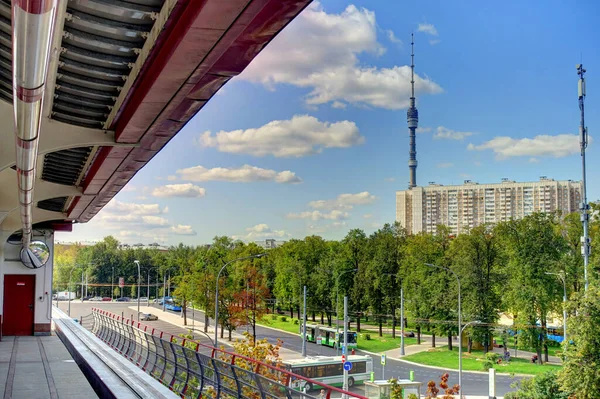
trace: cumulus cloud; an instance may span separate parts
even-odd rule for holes
[[[223,152],[259,156],[272,155],[276,157],[300,157],[320,153],[326,148],[346,148],[364,143],[365,139],[360,133],[354,122],[344,121],[332,123],[319,121],[316,117],[305,115],[296,115],[290,120],[278,120],[272,121],[258,128],[252,128],[243,130],[225,131],[218,132],[214,135],[209,131],[203,133],[198,140],[199,144],[204,147],[214,147]]]
[[[197,234],[192,228],[190,225],[183,225],[177,224],[179,225],[171,226],[170,231],[175,234],[178,235],[195,235]]]
[[[362,216],[366,219],[372,218],[373,215],[371,214],[366,214]]]
[[[209,169],[202,166],[198,166],[177,170],[180,180],[195,181],[199,182],[212,181],[243,182],[244,183],[262,181],[273,181],[277,183],[289,183],[294,184],[303,182],[294,172],[288,171],[278,172],[274,170],[261,168],[247,165],[237,168],[224,168],[220,167]]]
[[[192,198],[203,197],[206,193],[205,189],[187,182],[186,184],[173,184],[157,187],[152,191],[152,195],[156,197],[183,197]]]
[[[443,126],[438,126],[434,135],[434,139],[444,139],[459,140],[463,140],[467,137],[474,135],[476,133],[470,132],[461,132],[449,129]]]
[[[129,203],[118,201],[113,199],[102,209],[96,218],[100,226],[112,230],[118,230],[118,236],[127,239],[145,239],[160,242],[164,242],[168,239],[170,235],[196,235],[191,226],[181,225],[172,225],[164,215],[168,212],[168,207],[162,207],[158,204],[147,204]]]
[[[333,102],[393,109],[407,108],[409,104],[410,90],[410,67],[406,65],[387,68],[368,67],[360,65],[359,56],[366,53],[376,56],[383,54],[386,49],[377,41],[377,25],[375,13],[369,10],[350,5],[340,14],[328,14],[319,2],[315,2],[302,13],[260,53],[238,78],[261,83],[270,88],[274,88],[278,84],[289,84],[311,90],[305,98],[307,105],[319,105]],[[429,78],[415,75],[415,89],[419,95],[440,93],[443,89]]]
[[[432,128],[430,127],[417,127],[416,132],[417,133],[428,133],[432,131]]]
[[[394,32],[391,30],[386,30],[386,33],[388,38],[390,42],[401,45],[402,44],[402,40],[401,40],[395,36]]]
[[[331,210],[338,209],[347,210],[351,209],[356,205],[365,205],[373,203],[378,198],[366,191],[358,193],[354,194],[345,193],[347,194],[340,194],[337,198],[328,200],[322,200],[312,201],[308,203],[308,207],[315,209],[322,209]]]
[[[283,230],[275,230],[266,224],[262,223],[248,228],[246,228],[247,234],[243,235],[233,235],[232,238],[247,241],[262,239],[275,238],[286,238],[291,236],[287,231]]]
[[[449,162],[444,162],[446,163],[439,163],[437,164],[437,168],[449,168],[454,166],[454,164]]]
[[[506,159],[512,157],[528,156],[529,157],[549,157],[560,158],[579,153],[580,152],[579,139],[578,135],[572,134],[562,134],[553,136],[547,135],[539,135],[532,138],[525,138],[519,139],[503,136],[496,137],[480,145],[469,144],[467,148],[472,151],[477,151],[492,150],[496,155],[496,159]],[[588,142],[592,142],[591,136]]]
[[[315,209],[314,211],[308,211],[297,213],[289,213],[285,216],[289,219],[307,219],[315,221],[324,220],[341,220],[348,219],[350,213],[338,210],[333,210],[329,212],[324,213]]]
[[[421,32],[425,33],[432,36],[438,36],[438,32],[434,25],[430,24],[423,23],[418,25],[418,31]]]

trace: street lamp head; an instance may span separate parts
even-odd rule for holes
[[[140,263],[139,260],[134,260],[134,263],[139,264]]]

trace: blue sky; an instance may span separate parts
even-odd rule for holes
[[[557,179],[581,179],[578,132],[577,78],[575,66],[581,59],[589,72],[586,123],[593,141],[598,121],[600,58],[597,51],[599,5],[592,1],[475,2],[421,1],[417,2],[324,0],[312,4],[275,39],[240,76],[228,83],[172,141],[90,223],[75,226],[72,233],[57,233],[58,241],[94,241],[111,234],[126,243],[199,244],[210,242],[215,235],[228,235],[245,240],[302,238],[313,233],[331,239],[342,238],[350,228],[364,228],[368,233],[395,218],[395,191],[407,188],[408,135],[406,109],[410,95],[410,32],[415,32],[416,89],[420,131],[417,137],[417,183],[459,184],[467,178],[482,183],[499,182],[504,176],[518,181],[536,181],[543,175]],[[597,146],[592,142],[588,148],[588,199],[599,200]]]

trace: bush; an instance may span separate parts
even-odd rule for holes
[[[298,319],[294,319],[293,322],[294,325],[299,325],[299,320]]]
[[[494,352],[488,352],[485,357],[485,359],[483,363],[483,370],[488,371],[491,367],[492,369],[497,362],[499,358],[499,354],[498,354]]]
[[[552,347],[560,347],[561,345],[562,344],[558,342],[553,340],[546,340],[546,344],[549,348]]]
[[[368,333],[364,335],[365,340],[370,341],[371,339],[371,335]]]
[[[278,318],[279,317],[275,314],[272,314],[271,316],[271,320],[276,321]]]
[[[515,384],[519,389],[515,392],[509,392],[503,397],[506,399],[535,399],[539,398],[548,399],[567,399],[570,397],[570,393],[562,391],[556,377],[556,372],[552,371],[534,377],[530,379],[523,379],[520,384]],[[515,385],[510,386],[515,387]]]
[[[285,316],[280,316],[280,321],[285,322],[287,321],[287,317]]]

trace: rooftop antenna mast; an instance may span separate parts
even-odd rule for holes
[[[581,115],[579,133],[582,162],[582,173],[583,177],[582,184],[582,201],[580,205],[581,219],[583,226],[583,235],[581,238],[582,247],[581,249],[584,260],[584,273],[585,291],[587,291],[589,286],[588,273],[589,258],[590,252],[589,225],[589,206],[587,202],[586,183],[586,162],[585,153],[588,143],[588,132],[585,126],[584,113],[584,102],[586,94],[584,73],[586,72],[582,64],[577,64],[577,73],[580,77],[578,83],[578,98]]]
[[[414,75],[414,33],[411,33],[411,89],[410,106],[407,112],[407,119],[409,131],[409,159],[408,163],[409,167],[409,190],[416,186],[416,170],[417,166],[416,153],[416,129],[418,126],[418,112],[415,104]]]

